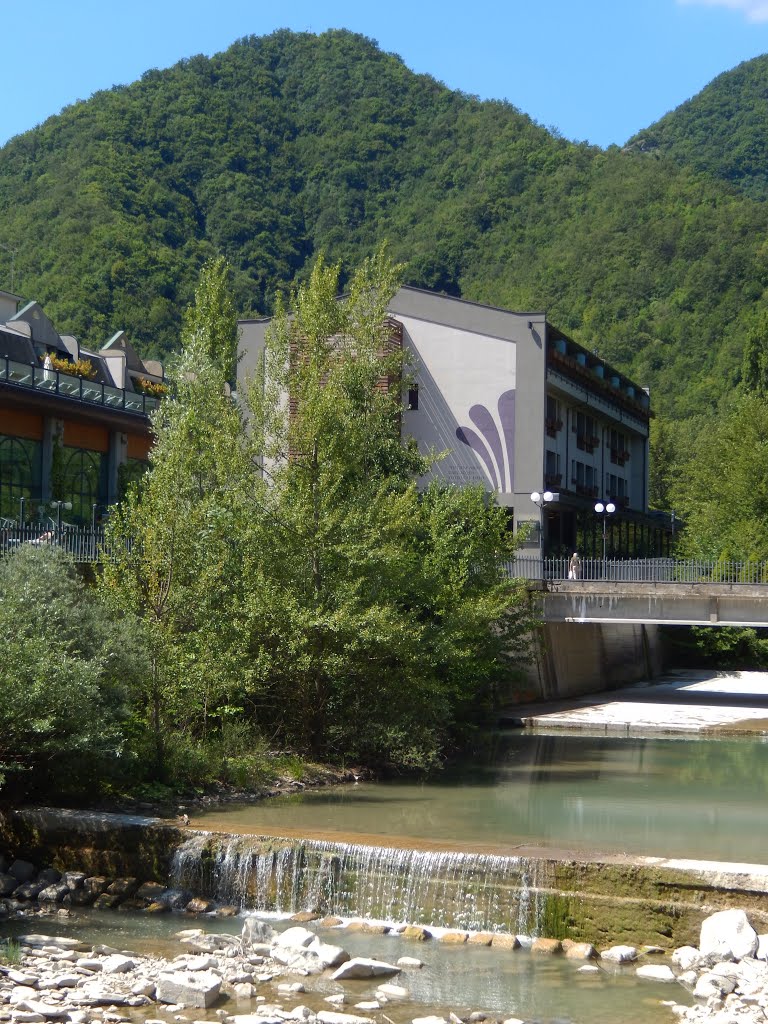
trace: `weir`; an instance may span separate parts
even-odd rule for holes
[[[202,834],[191,838],[174,853],[172,875],[176,886],[250,910],[292,913],[308,910],[327,915],[350,916],[477,930],[491,930],[538,935],[541,927],[547,871],[545,862],[521,857],[444,851],[425,851],[319,840],[295,840],[255,836],[215,836]]]
[[[619,941],[637,944],[652,942],[667,947],[696,943],[702,919],[714,911],[738,905],[749,911],[754,924],[768,931],[768,867],[648,857],[608,856],[595,860],[531,848],[519,856],[447,851],[425,851],[320,840],[200,832],[181,845],[172,857],[173,884],[244,909],[292,914],[301,912],[402,922],[420,925],[592,941],[601,948]]]

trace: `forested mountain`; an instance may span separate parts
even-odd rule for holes
[[[732,183],[746,194],[761,200],[768,199],[768,54],[739,64],[735,69],[719,76],[697,95],[630,140],[627,148],[670,155],[681,163]]]
[[[479,101],[414,72],[363,37],[339,30],[318,36],[282,31],[264,38],[248,37],[212,59],[199,56],[74,105],[0,149],[0,238],[17,252],[17,290],[40,301],[60,328],[96,345],[121,326],[127,329],[145,354],[164,354],[177,345],[180,310],[189,301],[200,264],[209,254],[222,251],[235,267],[235,295],[242,315],[269,311],[275,291],[306,270],[319,250],[352,268],[384,237],[407,266],[407,282],[517,309],[545,309],[553,322],[654,390],[655,406],[679,418],[713,407],[738,380],[745,330],[756,320],[768,280],[768,208],[756,188],[740,190],[716,178],[723,131],[712,125],[711,163],[692,161],[658,134],[651,153],[641,144],[604,151],[558,138],[507,103]],[[744,130],[758,151],[763,128],[746,120]],[[761,74],[768,84],[768,64],[753,62],[754,91]],[[0,250],[0,287],[10,286],[4,252]],[[712,86],[729,96],[727,75]]]

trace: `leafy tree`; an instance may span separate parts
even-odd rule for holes
[[[225,269],[218,260],[204,267],[194,309],[187,313],[182,355],[170,375],[173,396],[163,401],[154,418],[155,437],[149,471],[112,517],[110,529],[120,556],[104,565],[102,580],[104,592],[115,606],[128,608],[145,622],[151,670],[139,695],[139,705],[154,737],[155,770],[162,778],[167,772],[166,757],[170,730],[205,733],[210,719],[225,714],[241,668],[241,650],[231,605],[233,591],[240,579],[242,519],[247,515],[260,481],[247,453],[241,415],[225,388],[230,359],[225,350],[236,329],[231,299],[223,284]]]
[[[746,394],[722,412],[715,423],[704,422],[691,447],[693,452],[675,486],[675,507],[682,509],[685,526],[681,541],[681,554],[708,559],[753,560],[768,560],[768,401],[758,394]]]
[[[752,326],[746,336],[742,366],[742,386],[747,392],[757,394],[764,397],[768,396],[768,313],[763,312],[756,323]]]
[[[245,577],[251,582],[249,615],[253,665],[263,693],[263,715],[290,742],[325,756],[350,757],[397,766],[424,767],[434,762],[474,703],[481,704],[510,665],[512,636],[523,631],[519,590],[502,575],[501,559],[510,551],[504,511],[487,504],[481,491],[431,488],[420,496],[413,479],[427,470],[430,461],[399,439],[403,353],[389,346],[386,306],[396,285],[396,270],[381,251],[354,274],[346,301],[337,300],[339,269],[318,259],[308,283],[295,290],[291,317],[280,308],[268,336],[263,370],[249,390],[251,438],[256,452],[263,453],[270,486],[264,498],[268,514],[256,520],[254,539],[247,546]]]
[[[72,795],[81,791],[97,792],[100,782],[115,778],[127,770],[125,734],[128,688],[145,668],[141,652],[141,634],[129,618],[110,618],[92,590],[83,583],[70,558],[55,549],[25,545],[0,560],[0,633],[3,649],[3,700],[0,709],[0,765],[14,794],[54,792]]]

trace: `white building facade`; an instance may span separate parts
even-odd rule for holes
[[[644,390],[549,324],[543,312],[513,312],[410,287],[399,288],[388,311],[403,349],[409,380],[403,391],[402,435],[415,438],[421,450],[448,453],[434,465],[429,476],[451,485],[481,484],[508,510],[515,529],[529,523],[529,547],[550,554],[563,554],[579,547],[587,555],[595,553],[597,521],[594,509],[596,500],[613,501],[618,508],[611,521],[611,552],[619,556],[663,553],[665,531],[662,522],[648,512],[649,397]],[[252,373],[262,352],[268,319],[241,321],[239,377]],[[532,503],[531,493],[551,491],[554,499],[543,507]]]

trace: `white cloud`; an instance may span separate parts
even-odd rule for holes
[[[677,0],[684,5],[692,5],[696,4],[714,7],[718,6],[741,12],[745,15],[747,20],[754,23],[768,22],[768,0]]]

